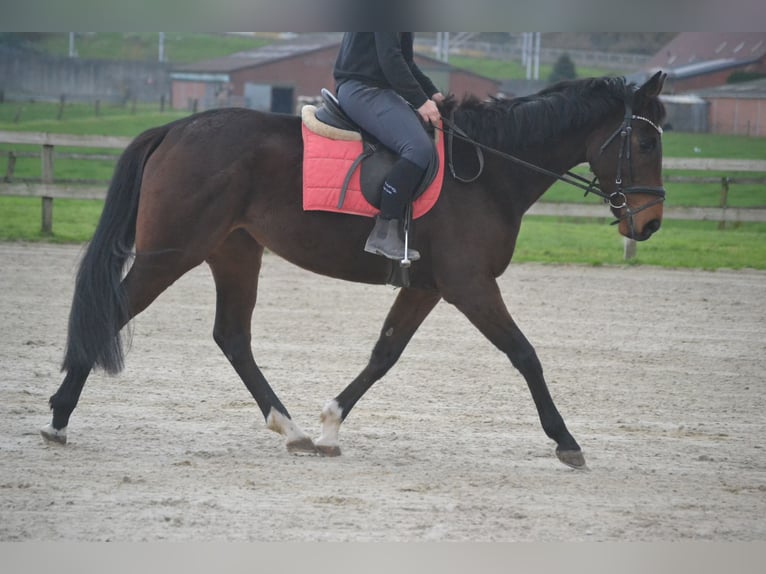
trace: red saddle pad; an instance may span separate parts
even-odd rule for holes
[[[359,166],[357,166],[349,182],[342,207],[338,207],[342,186],[352,163],[362,152],[362,141],[344,141],[332,139],[314,133],[303,124],[302,129],[304,147],[303,160],[303,210],[319,210],[373,217],[378,214],[379,210],[367,202],[361,192]],[[444,172],[444,146],[442,142],[441,132],[437,130],[436,146],[439,159],[439,170],[432,183],[413,203],[413,218],[421,217],[431,209],[437,200],[442,187]]]

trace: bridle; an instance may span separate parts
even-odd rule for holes
[[[449,118],[441,118],[448,129],[436,128],[446,133],[448,161],[451,174],[458,182],[469,183],[479,178],[483,171],[484,161],[482,149],[528,168],[584,190],[586,195],[591,193],[602,198],[614,210],[625,209],[625,213],[612,222],[613,225],[627,219],[630,227],[630,235],[634,236],[634,215],[664,201],[666,194],[664,187],[648,186],[623,185],[622,171],[626,165],[631,182],[633,178],[633,168],[631,160],[631,144],[632,122],[636,120],[646,122],[655,129],[661,137],[663,129],[648,118],[633,114],[631,102],[625,101],[625,112],[622,123],[606,140],[599,148],[599,156],[619,137],[620,145],[615,183],[616,190],[608,194],[600,188],[597,176],[590,180],[570,171],[560,174],[546,169],[480,143],[472,139],[454,123],[454,109]],[[475,146],[479,166],[478,172],[470,178],[463,178],[457,175],[454,165],[452,149],[454,137]],[[635,209],[628,205],[627,196],[633,194],[647,194],[657,196],[655,199]]]
[[[622,124],[615,130],[599,148],[599,155],[602,155],[608,146],[620,136],[617,170],[615,180],[616,190],[608,195],[600,190],[592,192],[603,198],[606,203],[613,209],[625,209],[625,213],[611,224],[617,224],[621,221],[627,219],[630,227],[630,236],[634,236],[634,216],[640,212],[660,203],[664,202],[666,194],[664,187],[659,186],[623,186],[622,172],[625,163],[628,168],[630,181],[633,182],[633,167],[631,159],[631,146],[632,120],[639,120],[647,123],[655,129],[660,136],[663,132],[662,128],[646,117],[638,115],[632,113],[632,106],[625,102],[625,113]],[[644,194],[653,195],[657,198],[634,209],[627,203],[627,196],[633,194]]]

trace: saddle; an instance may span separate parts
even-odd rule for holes
[[[362,151],[352,164],[345,178],[337,207],[341,208],[352,176],[356,169],[360,168],[360,185],[362,194],[367,202],[377,209],[380,205],[383,182],[394,163],[399,159],[397,155],[384,146],[371,135],[363,130],[349,118],[341,108],[335,96],[328,89],[321,89],[322,101],[320,107],[304,106],[302,113],[303,123],[308,129],[319,135],[333,139],[362,142]],[[438,152],[435,143],[432,146],[432,156],[425,174],[413,196],[413,201],[423,194],[439,173],[440,165]],[[439,134],[431,128],[435,139]]]

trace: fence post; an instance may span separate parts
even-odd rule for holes
[[[60,97],[59,102],[59,106],[57,116],[57,120],[61,120],[63,116],[64,109],[66,101],[66,97],[63,93]]]
[[[10,183],[12,180],[14,175],[16,160],[16,154],[12,151],[8,151],[8,162],[5,176],[4,181]]]
[[[724,229],[726,225],[726,209],[728,205],[729,181],[730,181],[728,177],[725,176],[721,178],[721,193],[720,206],[722,209],[722,217],[718,225],[718,229]]]
[[[54,145],[42,145],[42,183],[47,184],[52,184],[54,171],[53,155]],[[52,235],[53,197],[42,196],[42,222],[41,231],[43,235]]]
[[[635,240],[625,237],[624,240],[624,260],[629,260],[635,258],[637,250],[637,243]]]

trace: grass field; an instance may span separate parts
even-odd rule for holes
[[[166,32],[164,40],[164,56],[166,61],[179,64],[220,57],[242,51],[253,50],[270,42],[270,40],[241,35]],[[77,33],[75,37],[75,49],[78,56],[83,59],[116,59],[150,61],[157,61],[159,54],[159,33],[115,33],[99,32],[97,33]],[[27,39],[36,45],[38,49],[55,56],[64,57],[69,56],[69,33],[48,33],[34,35]]]
[[[649,241],[639,244],[637,257],[628,263],[680,268],[695,268],[712,269],[725,268],[740,269],[745,268],[766,269],[766,224],[744,224],[719,230],[715,222],[697,222],[665,220],[660,231]],[[609,223],[611,219],[605,209],[605,219],[564,218],[529,216],[524,219],[514,260],[521,262],[560,263],[594,265],[623,265],[623,240]],[[60,199],[55,201],[53,236],[42,236],[40,229],[41,208],[39,199],[0,197],[0,241],[22,241],[62,243],[82,243],[88,241],[93,234],[103,203],[97,200],[74,200]]]

